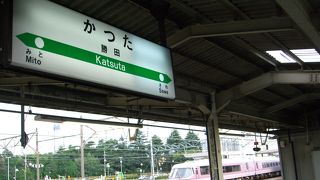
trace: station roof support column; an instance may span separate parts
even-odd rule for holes
[[[218,117],[215,102],[215,95],[216,95],[215,91],[211,93],[211,111],[208,117],[206,125],[207,137],[208,151],[210,163],[210,171],[211,179],[214,180],[223,180],[222,160],[221,151],[220,140],[219,136]]]

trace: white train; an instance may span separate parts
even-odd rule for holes
[[[223,159],[223,176],[225,180],[232,180],[253,179],[262,179],[268,177],[281,176],[281,170],[279,158],[273,157],[265,157],[267,158],[243,159]],[[171,170],[169,177],[169,180],[192,180],[201,179],[206,180],[204,179],[210,180],[209,159],[203,160],[188,161],[184,163],[174,165]]]

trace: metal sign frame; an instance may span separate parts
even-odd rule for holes
[[[173,84],[173,91],[174,97],[165,97],[137,91],[129,89],[121,88],[114,86],[92,82],[87,80],[72,78],[65,76],[53,73],[40,71],[32,69],[16,66],[11,64],[12,62],[12,43],[13,21],[13,2],[9,0],[5,0],[1,7],[2,10],[3,8],[1,21],[5,28],[2,29],[1,36],[1,48],[4,47],[1,51],[1,64],[3,68],[19,72],[21,72],[33,75],[55,79],[73,83],[76,83],[85,85],[95,87],[112,89],[123,93],[148,97],[155,99],[167,99],[171,100],[175,99],[175,90],[173,81],[174,79],[172,67],[172,57],[171,53],[170,48],[162,47],[168,49],[169,54],[170,58],[169,60],[171,65],[172,76],[170,80]],[[23,40],[30,38],[31,36],[33,39],[32,34],[25,33],[27,34],[23,34],[18,38],[26,45],[33,48],[37,48],[34,44],[30,44]],[[167,81],[166,77],[162,78],[159,76],[160,80],[165,82]],[[105,64],[101,64],[101,60],[99,66],[105,66]],[[65,49],[66,45],[63,44],[62,45]],[[51,41],[52,44],[57,42]],[[144,74],[140,74],[140,76],[144,76]],[[49,40],[49,39],[42,38],[42,39]],[[77,12],[73,10],[69,11]],[[148,72],[152,72],[152,70]]]

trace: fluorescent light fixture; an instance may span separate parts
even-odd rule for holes
[[[36,121],[53,122],[57,123],[70,122],[89,123],[94,124],[108,125],[119,126],[132,127],[141,128],[144,126],[141,124],[136,124],[128,123],[116,122],[101,120],[96,120],[79,118],[67,117],[60,116],[46,115],[36,115],[34,119]]]
[[[289,50],[298,57],[304,62],[308,63],[309,62],[320,62],[320,56],[318,52],[314,49],[292,49],[294,50]],[[273,50],[269,51],[265,51],[274,58],[281,63],[297,63],[292,58],[288,56],[281,50]]]
[[[320,62],[320,56],[318,52],[314,49],[298,49],[294,50],[291,50],[292,54],[293,53],[303,61],[306,62]]]
[[[285,54],[282,50],[274,50],[270,51],[266,51],[267,53],[273,57],[278,61],[281,63],[296,63],[296,61],[295,61],[290,57]]]

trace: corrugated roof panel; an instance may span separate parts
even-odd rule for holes
[[[277,16],[276,4],[275,3],[273,0],[232,0],[231,2],[238,8],[251,18],[255,19],[260,18],[268,18],[273,16]]]
[[[197,58],[202,60],[203,61],[213,65],[217,67],[218,68],[223,69],[227,72],[234,75],[239,77],[240,78],[248,77],[259,74],[263,73],[263,72],[260,67],[256,65],[251,63],[245,59],[221,47],[213,42],[211,42],[207,40],[203,41],[205,42],[198,42],[202,44],[201,46],[199,45],[200,48],[206,50],[206,52],[203,52],[197,56]],[[244,72],[243,69],[247,69]]]
[[[174,70],[176,65],[177,66],[185,61],[186,61],[186,57],[185,59],[184,57],[179,55],[175,53],[172,53],[172,62],[173,68]]]
[[[231,55],[224,53],[220,50],[216,48],[205,40],[199,39],[193,39],[188,41],[182,46],[177,47],[176,49],[186,55],[190,57],[194,57],[194,59],[197,59],[201,61],[201,62],[205,62],[215,66],[216,65],[220,64],[224,59],[227,59],[231,57]],[[213,56],[215,57],[211,59],[212,55]]]
[[[197,17],[193,16],[192,16],[184,11],[180,9],[180,7],[174,4],[171,4],[168,13],[168,17],[172,20],[178,22],[181,27],[181,28],[191,24],[193,24],[197,23]],[[176,2],[184,6],[186,6],[181,2]]]
[[[245,35],[237,36],[239,37],[246,42],[257,49],[264,51],[269,50],[273,50],[278,49],[278,46],[273,43],[271,39],[268,38],[262,34],[249,34]]]
[[[307,93],[320,93],[320,84],[299,84],[301,85],[296,85],[297,88],[301,89],[302,92]]]
[[[183,61],[185,62],[181,63],[180,64],[175,66],[174,68],[176,71],[183,72],[188,74],[192,73],[190,74],[199,74],[197,73],[202,72],[211,67],[209,67],[203,64],[197,63],[190,61]]]
[[[115,17],[115,16],[118,12],[117,11],[113,11],[113,9],[117,8],[118,6],[122,6],[123,2],[124,1],[116,1],[116,2],[104,5],[105,6],[101,6],[103,7],[98,9],[101,11],[92,12],[92,13],[96,18],[101,19],[105,21],[107,20],[105,19],[109,19]]]
[[[191,0],[187,0],[183,2],[187,3],[186,4],[202,14],[206,17],[215,22],[221,22],[233,20],[233,14],[220,3],[216,1],[208,0],[196,0],[198,1]]]
[[[209,69],[207,70],[196,74],[192,74],[195,76],[199,78],[199,79],[203,79],[204,81],[211,82],[217,85],[222,86],[226,88],[231,87],[229,86],[235,84],[240,83],[239,79],[233,77],[229,75],[213,69]]]
[[[233,57],[224,61],[226,62],[221,67],[233,73],[238,75],[243,80],[248,80],[259,75],[263,73],[263,71],[255,66],[255,65],[249,63],[249,62],[238,59],[240,58]]]
[[[267,107],[270,107],[266,104],[265,104],[258,100],[252,97],[248,96],[243,98],[242,98],[235,101],[235,102],[237,105],[241,105],[245,107],[247,109],[263,109]]]
[[[318,10],[320,9],[320,1],[318,0],[309,0],[310,4],[313,9]]]
[[[218,44],[226,48],[234,53],[243,59],[247,60],[247,61],[252,63],[256,65],[262,69],[269,70],[273,69],[274,68],[271,64],[260,58],[257,58],[257,56],[244,48],[236,43],[234,42],[232,38],[225,37],[223,38],[219,38]]]
[[[313,47],[309,40],[305,38],[302,34],[297,31],[296,31],[290,30],[292,31],[287,31],[270,33],[273,37],[288,48],[291,49],[312,48],[314,48]],[[263,51],[272,50],[277,50],[281,49],[280,47],[269,38],[266,36],[262,34],[249,34],[247,35],[242,35],[240,36],[241,38],[255,47]]]
[[[86,9],[85,11],[89,14],[95,14],[93,13],[98,14],[105,13],[105,11],[104,11],[106,8],[107,7],[113,6],[118,4],[117,3],[121,3],[121,1],[116,1],[118,2],[116,3],[111,1],[113,0],[106,0],[102,2],[98,0],[92,0],[92,2],[96,2],[89,8],[91,9]],[[99,4],[98,6],[96,5]]]
[[[277,84],[273,85],[267,88],[270,89],[272,91],[273,91],[282,96],[288,98],[293,98],[303,93],[300,89],[296,88],[296,84],[295,86],[289,85],[280,84]]]
[[[194,40],[190,40],[183,45],[185,46],[180,46],[175,49],[185,55],[195,60],[200,61],[223,71],[228,74],[234,77],[234,78],[246,80],[264,72],[257,66],[243,59],[240,59],[236,56],[207,40],[195,39]],[[245,71],[242,69],[246,69]]]
[[[290,49],[305,49],[314,48],[310,40],[309,40],[301,33],[297,31],[286,31],[284,32],[276,32],[272,33],[272,35]]]
[[[254,97],[254,98],[263,102],[266,102],[270,104],[271,105],[273,105],[279,103],[283,101],[283,99],[269,91],[265,89],[258,91],[254,93],[250,94],[250,97]]]

